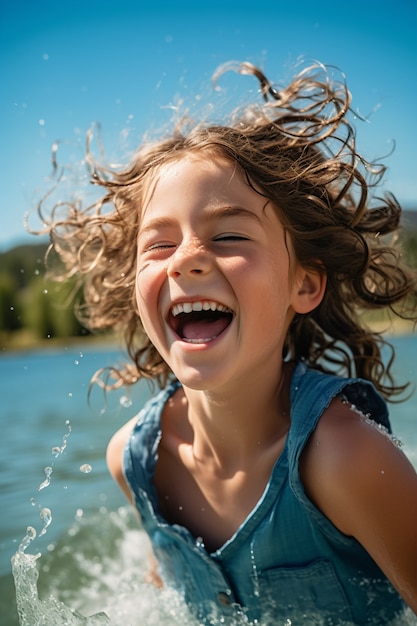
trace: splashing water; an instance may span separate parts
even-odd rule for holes
[[[138,527],[137,519],[131,507],[121,507],[117,512],[110,512],[103,507],[91,518],[85,518],[82,511],[77,512],[76,520],[55,544],[49,544],[47,554],[27,554],[28,548],[36,543],[36,539],[46,534],[52,522],[52,511],[44,505],[39,512],[42,528],[39,533],[32,526],[28,526],[25,535],[12,559],[12,571],[15,582],[17,607],[20,626],[98,626],[108,624],[112,626],[199,626],[188,610],[182,599],[174,591],[167,589],[160,590],[146,583],[149,543],[144,531]],[[264,622],[249,622],[243,614],[231,621],[214,618],[208,622],[213,626],[264,626]],[[60,446],[52,447],[52,456],[56,459],[64,452],[71,429],[67,421],[68,430]],[[255,595],[259,594],[257,566],[253,544],[251,554]],[[45,479],[38,488],[39,493],[51,485],[53,463],[45,469]],[[415,618],[409,611],[396,626],[416,626]],[[317,619],[302,617],[297,624],[305,626],[319,626]],[[92,470],[88,463],[78,468],[85,473]],[[292,626],[289,619],[275,626]],[[196,542],[204,542],[199,537]]]
[[[49,486],[51,481],[51,477],[53,472],[53,468],[50,466],[48,466],[44,468],[45,477],[46,477],[44,481],[40,484],[37,490],[40,491]]]
[[[110,623],[114,626],[132,624],[183,626],[197,626],[181,599],[173,592],[168,590],[161,592],[145,582],[149,547],[143,531],[138,530],[137,520],[132,511],[109,514],[105,508],[90,521],[83,519],[82,510],[59,545],[50,544],[46,556],[40,553],[30,554],[26,552],[36,539],[46,534],[53,518],[50,507],[42,506],[39,513],[42,527],[38,535],[34,526],[28,526],[25,535],[12,559],[12,570],[16,591],[16,602],[20,626],[97,626]],[[60,446],[52,446],[52,455],[55,460],[65,451],[71,430],[70,421],[66,421],[67,430]],[[45,479],[36,490],[39,494],[51,485],[54,463],[44,468]],[[79,468],[82,473],[92,472],[92,466],[86,463]],[[31,506],[36,506],[36,498],[30,498]]]
[[[137,521],[132,511],[123,508],[116,513],[109,513],[104,509],[89,521],[79,517],[69,530],[68,534],[56,548],[44,557],[40,554],[26,554],[26,550],[36,537],[36,530],[29,526],[27,532],[12,560],[12,569],[16,587],[16,595],[20,626],[98,626],[104,624],[123,626],[130,624],[145,624],[149,626],[198,626],[189,614],[184,604],[175,592],[168,590],[161,591],[145,583],[148,545],[144,532],[137,528]],[[42,578],[39,573],[49,578],[47,599],[42,599]],[[92,613],[88,617],[82,613]]]
[[[12,570],[15,581],[17,606],[20,626],[56,626],[63,625],[74,626],[97,626],[101,624],[109,624],[109,619],[103,612],[86,618],[76,611],[71,609],[51,596],[48,600],[41,600],[38,595],[37,588],[37,581],[39,574],[36,565],[36,560],[41,555],[28,555],[19,551],[12,557]]]
[[[52,455],[55,459],[56,458],[62,454],[65,450],[67,445],[67,440],[71,433],[71,428],[70,421],[66,420],[65,424],[67,427],[67,432],[64,434],[61,446],[56,446],[52,447]]]
[[[52,446],[52,455],[55,459],[59,457],[65,450],[67,445],[67,440],[71,433],[71,428],[70,421],[66,420],[65,424],[67,427],[67,432],[64,434],[61,446]],[[39,492],[41,491],[50,485],[52,473],[53,473],[53,465],[44,468],[45,479],[39,486],[37,490]],[[35,504],[35,500],[32,498],[32,504]]]
[[[16,601],[20,626],[79,626],[83,625],[90,626],[96,626],[109,623],[109,618],[103,611],[86,618],[75,610],[69,608],[63,603],[51,596],[48,600],[41,600],[38,594],[37,583],[39,575],[37,563],[42,554],[26,554],[26,550],[37,537],[37,533],[35,528],[28,526],[25,535],[12,559],[12,569],[16,590]],[[48,507],[41,507],[40,512],[40,518],[43,526],[38,536],[40,537],[46,533],[49,526],[52,522],[52,513]],[[52,447],[52,455],[55,459],[64,452],[71,429],[68,419],[66,423],[67,429],[61,445]],[[39,486],[37,490],[39,492],[50,486],[53,466],[44,467],[45,479]],[[31,498],[32,506],[36,504],[35,498]]]
[[[40,600],[37,588],[37,582],[39,575],[36,563],[42,554],[26,554],[25,551],[36,537],[36,530],[29,525],[25,536],[22,540],[16,553],[12,558],[12,571],[16,588],[16,600],[20,626],[56,626],[60,625],[77,626],[85,625],[92,626],[109,623],[108,617],[103,613],[99,613],[88,618],[84,617],[76,611],[70,609],[60,602],[51,597],[46,601]],[[39,535],[44,534],[52,519],[49,509],[41,509],[41,516],[44,522],[44,527]]]
[[[13,559],[13,574],[15,579],[20,626],[97,626],[105,624],[116,626],[200,626],[198,622],[190,615],[183,601],[174,591],[167,589],[160,590],[146,583],[147,564],[149,544],[144,531],[138,527],[136,516],[130,506],[125,506],[114,512],[107,511],[104,507],[94,516],[86,518],[80,515],[53,549],[45,555],[33,555],[24,553],[37,535],[33,529],[29,530]],[[208,622],[213,626],[274,626],[295,626],[294,622],[288,619],[281,622],[249,622],[243,614],[229,622],[217,617]],[[389,626],[417,626],[411,612]],[[301,617],[296,626],[325,626],[315,617],[310,619]]]
[[[40,516],[41,520],[44,524],[39,536],[46,534],[47,529],[51,523],[52,521],[52,514],[50,509],[46,507],[43,507],[40,512]]]

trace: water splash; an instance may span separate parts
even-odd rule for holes
[[[72,430],[71,425],[69,420],[66,420],[65,424],[67,427],[67,432],[64,434],[61,446],[54,446],[52,449],[52,455],[55,459],[56,458],[64,452],[66,448],[67,444],[68,437],[70,436]]]
[[[46,507],[43,507],[40,512],[40,517],[43,524],[43,527],[40,533],[39,532],[39,537],[43,536],[46,532],[48,528],[52,521],[52,514],[50,509]]]
[[[117,513],[110,513],[104,509],[98,515],[88,519],[79,516],[68,532],[68,536],[62,538],[51,552],[44,557],[24,553],[36,536],[36,530],[30,527],[18,550],[12,559],[12,568],[16,589],[16,597],[20,626],[100,626],[106,624],[121,626],[128,624],[145,624],[149,626],[197,626],[180,597],[169,589],[161,591],[144,582],[147,565],[148,545],[144,532],[139,529],[133,511],[123,508]],[[48,586],[40,580],[49,576]]]
[[[107,511],[104,507],[93,517],[78,516],[65,535],[60,538],[52,551],[41,557],[24,553],[36,533],[32,530],[21,549],[13,558],[13,574],[15,578],[20,626],[100,626],[107,623],[113,626],[141,625],[152,626],[198,626],[198,622],[190,615],[181,597],[169,589],[160,590],[144,582],[146,573],[149,544],[144,531],[137,526],[137,520],[132,508],[125,506],[114,512]],[[265,626],[278,622],[265,620],[251,622],[243,614],[230,619],[215,617],[208,623],[212,626]],[[295,622],[301,626],[324,626],[324,622],[313,616],[301,616]],[[389,626],[417,626],[411,612]],[[279,626],[291,626],[295,621],[288,619],[279,622]],[[344,622],[342,626],[354,626]]]
[[[132,400],[129,396],[125,395],[121,396],[119,401],[120,405],[124,408],[130,408],[132,405]]]
[[[15,582],[17,607],[20,626],[97,626],[111,623],[108,617],[103,611],[89,617],[85,617],[76,611],[69,608],[51,596],[46,600],[41,600],[38,595],[37,582],[39,575],[37,567],[37,560],[40,555],[30,555],[18,550],[12,559],[12,571]]]
[[[348,405],[351,411],[355,413],[360,416],[361,420],[365,423],[373,427],[384,436],[389,439],[394,446],[398,448],[403,448],[403,442],[392,433],[383,425],[377,422],[371,418],[370,414],[366,413],[365,415],[355,404],[349,402],[348,400],[344,399],[342,404]]]
[[[70,421],[66,419],[65,425],[67,428],[67,432],[63,436],[62,442],[60,446],[53,446],[51,452],[54,459],[58,458],[65,450],[67,445],[68,438],[72,432]],[[48,487],[50,484],[53,471],[53,462],[52,465],[44,468],[45,480],[38,486],[37,491],[39,492]],[[37,503],[32,497],[31,502],[33,506]]]
[[[255,558],[254,549],[254,542],[255,540],[253,539],[250,545],[250,555],[251,563],[253,574],[254,596],[259,598],[260,594],[258,572],[258,571]]]
[[[47,507],[41,507],[40,512],[40,518],[43,526],[38,536],[35,528],[28,526],[25,535],[21,541],[17,551],[12,558],[12,573],[14,578],[16,591],[16,601],[20,626],[97,626],[111,623],[105,612],[101,611],[90,616],[86,617],[74,609],[70,608],[60,601],[51,596],[47,600],[43,600],[39,597],[37,584],[39,576],[37,565],[42,553],[32,554],[26,554],[26,550],[35,539],[46,534],[48,528],[52,522],[52,511]],[[63,435],[62,445],[52,447],[52,455],[55,459],[64,452],[71,430],[70,421],[66,420],[67,432]],[[45,479],[39,486],[37,490],[39,492],[50,486],[53,466],[44,467]],[[92,471],[90,466],[86,464],[79,469],[86,472]],[[36,505],[35,499],[31,498],[32,507]]]
[[[27,548],[30,544],[36,537],[37,535],[36,531],[32,526],[28,526],[26,532],[26,533],[19,545],[18,550],[19,553],[24,553]]]
[[[46,477],[44,481],[40,484],[37,490],[38,492],[44,489],[50,485],[52,473],[53,473],[53,468],[52,466],[48,466],[44,468],[45,477]]]
[[[403,448],[403,442],[397,437],[392,433],[390,433],[386,427],[381,424],[376,422],[372,419],[371,419],[369,415],[365,415],[362,419],[365,423],[371,426],[377,430],[383,435],[390,440],[393,445],[398,448]]]

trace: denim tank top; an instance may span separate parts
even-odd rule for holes
[[[179,382],[172,383],[147,403],[138,416],[138,420],[124,452],[124,471],[142,521],[143,527],[150,537],[159,566],[159,574],[166,585],[175,588],[184,598],[200,624],[210,624],[214,620],[229,624],[256,620],[264,626],[290,623],[294,626],[304,624],[338,625],[344,623],[359,625],[371,624],[381,626],[388,623],[405,609],[404,602],[369,555],[356,540],[341,533],[314,505],[305,494],[299,473],[299,460],[304,447],[322,414],[335,396],[342,395],[365,414],[390,430],[387,406],[370,382],[338,377],[310,369],[301,361],[293,373],[291,384],[291,424],[283,451],[276,462],[263,495],[247,518],[229,540],[218,550],[208,554],[200,538],[196,538],[183,526],[167,523],[160,512],[153,480],[161,435],[160,418],[166,402],[180,386]]]

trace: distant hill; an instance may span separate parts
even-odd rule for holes
[[[417,209],[415,210],[404,210],[403,212],[402,219],[402,223],[404,229],[405,227],[408,231],[410,229],[413,231],[417,231]]]

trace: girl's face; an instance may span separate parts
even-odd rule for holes
[[[163,166],[143,210],[138,240],[138,255],[136,281],[136,298],[143,326],[152,343],[180,381],[191,389],[230,389],[231,383],[246,384],[256,372],[279,371],[285,335],[298,303],[297,297],[303,281],[302,271],[292,258],[290,242],[285,239],[283,228],[271,204],[250,187],[229,161],[193,155]]]

